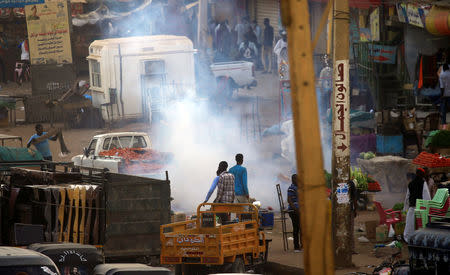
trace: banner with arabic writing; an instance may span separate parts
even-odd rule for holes
[[[72,54],[70,38],[70,29],[68,12],[67,1],[52,1],[44,4],[31,5],[25,6],[26,17],[28,32],[30,52],[30,60],[31,64],[68,64],[72,63]]]
[[[374,62],[378,63],[391,64],[395,64],[396,62],[396,54],[397,50],[396,46],[390,46],[373,44],[369,44],[369,51],[370,57]]]
[[[36,4],[40,4],[45,2],[45,0],[0,0],[0,8],[22,8],[26,6],[27,5]]]

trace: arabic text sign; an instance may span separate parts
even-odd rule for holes
[[[65,1],[54,1],[43,4],[33,5],[29,5],[25,7],[28,32],[29,40],[31,64],[68,64],[72,63],[72,55],[70,39],[70,29],[67,2]]]
[[[18,8],[25,7],[25,5],[37,4],[41,4],[45,2],[45,0],[0,0],[0,8]]]
[[[369,47],[370,53],[370,57],[374,62],[388,64],[395,64],[396,62],[396,54],[397,50],[396,46],[390,46],[371,44]]]
[[[334,71],[334,100],[333,113],[334,119],[333,140],[334,138],[333,149],[334,153],[337,158],[342,157],[348,157],[350,154],[349,146],[350,146],[349,104],[349,60],[337,60],[335,64],[336,68]]]
[[[423,21],[422,21],[418,6],[413,4],[408,4],[407,7],[407,16],[409,24],[411,24],[420,27],[424,27]]]
[[[204,239],[203,236],[185,236],[181,235],[177,237],[176,242],[179,244],[191,244],[200,243],[204,243]]]

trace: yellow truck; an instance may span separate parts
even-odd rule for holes
[[[230,272],[244,273],[246,268],[255,267],[266,262],[268,253],[268,244],[270,240],[266,239],[264,231],[260,230],[258,210],[253,204],[247,204],[202,203],[198,206],[196,219],[168,224],[160,226],[161,250],[161,264],[170,265],[175,265],[176,274],[203,274],[207,272]]]

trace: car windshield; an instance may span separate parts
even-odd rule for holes
[[[58,275],[58,273],[54,267],[52,266],[9,266],[5,267],[0,267],[0,274],[5,275]]]

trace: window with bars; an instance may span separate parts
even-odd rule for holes
[[[100,62],[99,62],[95,60],[90,60],[91,78],[91,82],[92,86],[96,87],[101,88],[101,75],[100,66]]]

